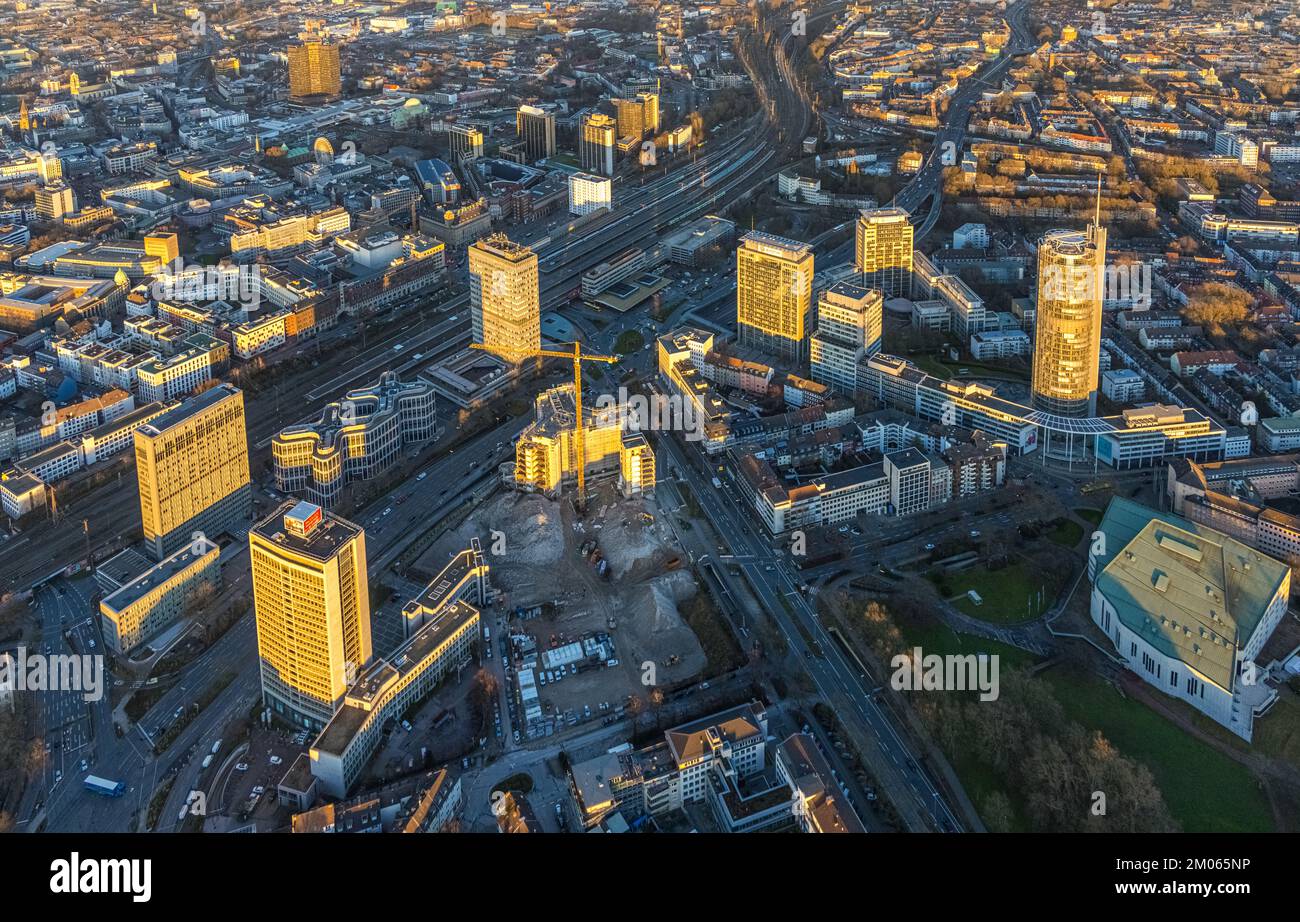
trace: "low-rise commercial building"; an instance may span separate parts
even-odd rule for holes
[[[186,614],[192,602],[206,591],[216,589],[220,580],[219,545],[200,536],[180,550],[156,564],[102,599],[99,604],[100,618],[105,644],[119,655],[127,653],[174,623]]]

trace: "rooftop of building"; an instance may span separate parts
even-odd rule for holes
[[[171,428],[187,421],[197,414],[203,412],[232,397],[241,397],[242,391],[230,384],[221,383],[201,393],[181,401],[178,405],[136,430],[147,436],[159,436]]]
[[[312,745],[313,750],[340,756],[371,715],[376,701],[391,684],[424,664],[427,658],[467,623],[478,621],[479,611],[461,600],[444,607],[415,633],[395,649],[388,658],[376,660],[362,672],[356,683],[349,689],[344,703]]]
[[[696,760],[712,750],[711,739],[734,744],[762,735],[766,714],[754,703],[746,703],[714,715],[674,727],[665,732],[665,739],[679,765]]]
[[[1096,588],[1109,600],[1124,625],[1166,656],[1179,659],[1222,688],[1229,689],[1234,685],[1237,651],[1249,641],[1279,589],[1289,583],[1289,567],[1209,527],[1117,497],[1109,505],[1099,528],[1105,537],[1104,552],[1097,560]]]
[[[322,510],[312,504],[294,500],[287,500],[268,516],[254,526],[251,532],[269,544],[284,548],[295,554],[323,562],[332,558],[345,543],[365,534],[360,526]],[[309,515],[312,509],[321,514],[319,523],[295,532],[295,517]]]
[[[104,597],[100,603],[100,607],[116,614],[125,610],[162,584],[182,573],[213,552],[219,550],[217,544],[200,536],[176,552],[123,584],[116,590]]]
[[[785,765],[793,784],[804,797],[804,808],[812,825],[821,833],[860,833],[866,831],[860,819],[839,789],[828,764],[811,737],[803,733],[794,733],[778,745],[778,756]]]

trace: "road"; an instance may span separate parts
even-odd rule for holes
[[[891,715],[881,709],[872,693],[882,682],[861,673],[844,655],[823,627],[785,556],[758,533],[741,497],[725,481],[723,491],[715,489],[697,460],[688,460],[685,449],[671,436],[660,439],[675,469],[682,474],[717,534],[725,535],[730,548],[719,554],[719,563],[733,563],[742,569],[749,585],[785,638],[791,650],[804,658],[805,666],[823,700],[829,703],[844,702],[870,730],[893,771],[877,780],[913,830],[920,828],[915,817],[925,817],[929,828],[962,831],[962,824],[902,738]],[[818,644],[821,656],[804,641],[804,632]]]
[[[997,84],[1006,70],[1017,57],[1033,50],[1034,42],[1024,21],[1029,8],[1029,0],[1021,0],[1007,8],[1007,19],[1012,31],[1011,41],[997,61],[981,73],[961,83],[951,99],[942,125],[920,170],[891,203],[915,215],[922,204],[929,197],[931,205],[926,215],[916,227],[915,236],[919,241],[934,227],[940,213],[942,196],[940,187],[944,169],[959,162],[965,139],[971,108],[986,89]]]
[[[19,826],[27,828],[42,802],[47,831],[133,831],[133,817],[142,814],[157,783],[174,769],[178,779],[160,815],[159,828],[171,829],[190,789],[198,786],[201,757],[231,719],[246,714],[261,700],[255,622],[251,611],[186,668],[179,683],[169,689],[125,736],[116,737],[107,698],[86,717],[86,705],[64,693],[42,693],[42,712],[47,715],[47,732],[65,733],[68,743],[52,752],[49,771],[41,786],[32,786]],[[481,434],[428,469],[424,479],[411,478],[368,506],[360,520],[366,527],[371,581],[395,581],[389,569],[395,553],[432,522],[462,503],[467,494],[497,472],[483,458],[500,456],[527,419],[512,419]],[[37,593],[46,636],[59,637],[59,617],[66,617],[88,644],[97,625],[89,618],[91,582],[84,578],[74,583],[59,577]],[[233,674],[233,680],[197,715],[160,758],[152,755],[152,739],[170,723],[176,710],[188,708],[215,683]],[[84,791],[79,784],[85,772],[76,771],[80,757],[88,757],[94,774],[128,783],[125,796],[113,800]],[[224,579],[235,582],[236,591],[248,581],[247,549],[241,545],[228,551]],[[53,772],[62,771],[62,780],[56,783]]]

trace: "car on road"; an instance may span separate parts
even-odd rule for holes
[[[282,758],[277,755],[272,755],[269,760],[271,765],[278,765],[282,763]]]
[[[927,551],[932,551],[936,549],[936,545],[933,543],[928,543],[923,547]]]
[[[79,766],[79,770],[83,772],[88,771],[88,763],[87,759],[83,758],[80,762]]]
[[[969,537],[973,539],[980,537],[981,533],[978,529],[972,529],[969,533]]]
[[[412,731],[412,726],[408,720],[404,719],[401,721],[401,725],[405,731],[410,732]]]
[[[249,765],[244,762],[240,762],[235,765],[235,771],[240,772],[244,772],[249,769]]]
[[[253,797],[259,797],[265,793],[265,787],[262,785],[257,785],[252,789],[251,793]]]

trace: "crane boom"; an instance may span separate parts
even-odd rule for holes
[[[578,496],[577,507],[580,511],[585,510],[585,440],[584,436],[581,367],[582,361],[596,361],[612,364],[620,360],[616,357],[582,352],[580,342],[574,341],[572,352],[542,349],[532,349],[521,351],[507,350],[478,343],[470,343],[471,348],[494,353],[509,360],[531,357],[551,357],[571,359],[573,363],[575,398],[575,446]]]

